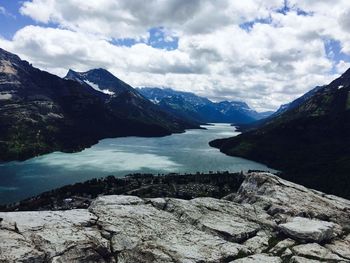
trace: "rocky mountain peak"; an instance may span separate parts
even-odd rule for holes
[[[77,72],[70,69],[64,79],[69,79],[77,81],[84,84],[84,85],[88,85],[96,90],[109,95],[113,95],[128,91],[136,92],[131,86],[121,80],[105,69],[101,68],[93,69],[85,72]]]
[[[1,48],[0,49],[0,59],[3,59],[15,61],[20,61],[20,60],[19,56],[16,55],[5,50]]]
[[[80,74],[72,69],[69,69],[67,73],[65,78],[70,78],[70,76],[73,76],[78,74]]]
[[[87,70],[87,74],[100,74],[102,75],[102,73],[105,77],[118,78],[116,77],[111,73],[107,70],[103,68],[94,68],[96,69],[92,69],[88,71]]]

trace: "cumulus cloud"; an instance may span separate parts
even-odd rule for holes
[[[326,48],[327,41],[332,40],[339,42],[341,52],[350,54],[350,35],[345,33],[349,30],[348,9],[346,0],[298,1],[290,1],[274,0],[270,1],[254,0],[240,1],[180,0],[148,0],[123,1],[103,0],[99,1],[73,0],[62,1],[54,0],[33,0],[23,2],[20,13],[52,27],[27,26],[19,30],[11,40],[0,39],[1,46],[20,55],[37,66],[63,76],[69,68],[83,71],[94,67],[103,67],[135,86],[165,86],[197,93],[215,100],[242,100],[259,110],[270,110],[299,96],[315,86],[324,84],[330,81],[349,65],[344,59],[337,61]],[[148,44],[151,28],[160,28],[165,42],[172,42],[178,39],[177,48],[171,50],[155,48]],[[130,46],[115,45],[118,39],[135,39],[134,44]]]
[[[350,68],[350,63],[348,62],[346,62],[342,60],[337,64],[336,68],[338,73],[341,74],[343,73]]]
[[[235,23],[235,24],[254,19],[268,16],[269,10],[279,7],[283,1],[279,0],[273,0],[263,4],[262,1],[253,0],[237,1],[223,0],[219,1],[203,0],[151,0],[147,1],[143,0],[126,1],[104,0],[97,1],[77,0],[67,0],[63,1],[55,0],[35,0],[31,1],[26,1],[21,8],[21,13],[30,17],[37,21],[45,23],[57,23],[62,27],[73,30],[86,32],[114,38],[142,38],[147,37],[146,33],[149,28],[161,26],[172,29],[175,31],[184,32],[193,34],[205,32],[211,32],[223,26]]]
[[[2,44],[11,50],[24,55],[24,58],[31,60],[36,66],[48,69],[54,72],[61,69],[74,68],[80,70],[86,70],[95,67],[102,67],[111,69],[115,72],[124,71],[150,72],[157,74],[173,73],[184,74],[201,71],[205,69],[199,69],[191,62],[189,57],[186,53],[176,50],[164,52],[163,50],[153,48],[143,43],[136,44],[131,47],[119,46],[114,45],[104,39],[95,38],[94,36],[75,32],[63,29],[45,28],[38,26],[27,26],[17,32],[14,36],[12,42],[3,40]]]

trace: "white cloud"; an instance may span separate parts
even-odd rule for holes
[[[342,60],[336,65],[337,72],[340,74],[344,73],[344,72],[350,68],[350,62],[346,62]]]
[[[245,101],[259,110],[276,109],[280,104],[288,102],[315,86],[325,84],[337,76],[330,72],[341,73],[349,64],[345,60],[336,64],[325,50],[325,41],[332,39],[339,41],[343,52],[350,53],[350,36],[347,32],[349,4],[344,0],[324,1],[288,1],[292,10],[285,15],[275,11],[283,6],[284,1],[280,0],[271,1],[253,0],[242,1],[178,0],[123,1],[103,0],[99,1],[77,0],[60,1],[56,0],[35,0],[24,2],[20,12],[42,23],[57,23],[60,28],[47,28],[36,26],[27,26],[17,32],[11,42],[0,38],[0,46],[19,54],[37,66],[63,76],[69,67],[81,71],[102,66],[134,86],[168,86],[183,90],[192,91],[216,100],[228,99]],[[112,45],[112,38],[128,38],[145,39],[149,37],[148,30],[154,27],[163,27],[164,41],[173,41],[175,36],[179,38],[178,49],[174,50],[155,49],[141,42],[130,47]],[[238,26],[244,22],[255,21],[263,18],[271,20],[270,24],[256,23],[247,31]],[[302,16],[297,13],[300,9],[313,15]]]
[[[258,0],[233,1],[229,0],[214,1],[208,0],[151,0],[147,1],[143,0],[124,1],[106,0],[93,1],[83,0],[34,0],[25,2],[20,10],[22,14],[29,16],[37,21],[45,23],[51,22],[58,23],[61,27],[77,31],[97,34],[109,38],[124,38],[128,37],[137,38],[143,38],[147,37],[147,30],[153,27],[161,26],[172,29],[178,32],[194,33],[211,32],[227,24],[240,23],[245,21],[268,16],[270,10],[279,6],[284,2],[281,0],[272,0],[268,3]]]
[[[178,50],[168,51],[159,50],[142,43],[137,44],[131,47],[116,46],[103,39],[96,38],[92,35],[88,35],[63,29],[45,28],[37,26],[27,26],[17,32],[13,38],[12,42],[2,40],[3,45],[12,51],[23,55],[23,57],[33,62],[36,66],[56,72],[61,69],[74,68],[80,70],[86,70],[95,67],[103,67],[126,72],[132,70],[139,72],[151,72],[157,74],[164,74],[168,72],[179,73],[191,73],[195,67],[190,60],[188,55]]]

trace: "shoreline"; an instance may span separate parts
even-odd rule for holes
[[[137,173],[133,174],[129,174],[122,177],[109,176],[100,178],[96,178],[85,181],[63,186],[17,202],[0,205],[0,211],[22,211],[45,210],[63,210],[79,208],[86,208],[90,204],[91,200],[101,195],[121,194],[134,195],[144,198],[163,197],[173,197],[183,199],[190,199],[198,197],[208,197],[221,198],[229,194],[238,190],[245,177],[243,172],[218,171],[205,173],[200,172],[192,173],[146,174]],[[259,170],[249,170],[247,173],[258,171]]]

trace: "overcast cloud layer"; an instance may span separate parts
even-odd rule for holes
[[[283,103],[289,102],[317,85],[326,84],[349,67],[350,45],[350,3],[346,0],[306,0],[302,1],[224,0],[217,1],[201,0],[70,0],[34,0],[23,2],[20,13],[33,19],[33,25],[28,25],[17,31],[12,39],[0,38],[0,47],[16,53],[36,66],[62,76],[71,68],[80,71],[98,67],[106,68],[120,78],[135,86],[165,86],[187,91],[191,91],[215,100],[242,100],[258,110],[273,110]],[[5,8],[0,8],[0,14],[6,15]]]

